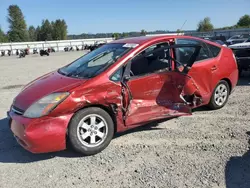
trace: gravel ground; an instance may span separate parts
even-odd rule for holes
[[[112,141],[108,148],[101,153],[91,157],[82,157],[73,152],[68,151],[46,154],[32,154],[24,150],[17,144],[8,128],[6,117],[6,112],[23,85],[41,75],[68,63],[80,56],[84,52],[71,52],[67,53],[55,53],[48,57],[40,57],[36,55],[31,55],[22,60],[15,57],[6,57],[0,58],[1,75],[0,82],[0,187],[6,188],[25,187],[94,187],[163,187],[176,187],[180,188],[191,187],[198,188],[225,187],[229,188],[250,187],[250,166],[249,137],[247,133],[250,129],[250,75],[246,73],[240,81],[235,91],[230,97],[228,104],[222,110],[210,111],[204,108],[195,110],[192,116],[176,118],[150,124],[116,136]]]

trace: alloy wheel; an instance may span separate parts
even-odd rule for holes
[[[91,147],[96,147],[102,144],[107,136],[108,130],[107,121],[106,123],[105,119],[100,116],[96,114],[91,114],[86,116],[85,116],[79,123],[77,127],[77,136],[79,140],[84,146]]]
[[[218,106],[223,106],[227,99],[228,95],[228,90],[226,86],[227,85],[221,84],[219,85],[218,85],[215,91],[215,94],[214,98],[215,102]]]

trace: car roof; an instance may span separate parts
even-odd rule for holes
[[[180,38],[185,39],[193,39],[198,40],[211,44],[215,45],[219,47],[220,47],[220,45],[216,43],[197,37],[181,35],[163,35],[159,36],[145,36],[135,37],[120,39],[112,41],[111,43],[124,43],[137,44],[141,45],[146,43],[151,42],[162,40],[171,39],[176,39]]]

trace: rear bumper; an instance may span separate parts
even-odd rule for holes
[[[45,153],[58,151],[66,149],[66,135],[67,127],[72,115],[68,115],[57,117],[45,117],[33,119],[26,118],[22,116],[18,115],[13,112],[9,112],[7,113],[9,120],[9,124],[10,128],[14,135],[18,143],[24,148],[29,151],[33,153]]]

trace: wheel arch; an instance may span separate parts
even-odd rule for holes
[[[106,106],[101,104],[90,104],[92,105],[88,105],[78,109],[74,112],[74,114],[71,118],[69,122],[69,125],[72,119],[73,119],[75,114],[81,110],[92,107],[96,107],[101,109],[107,112],[110,116],[113,121],[114,125],[114,130],[116,134],[117,130],[117,127],[116,116],[113,108],[115,108],[115,104],[111,104],[110,106]],[[66,137],[68,136],[68,126],[67,128],[67,132]]]
[[[228,83],[230,91],[229,93],[231,93],[232,89],[232,81],[231,83],[230,79],[226,78],[222,78],[224,79],[220,79],[226,81]]]

